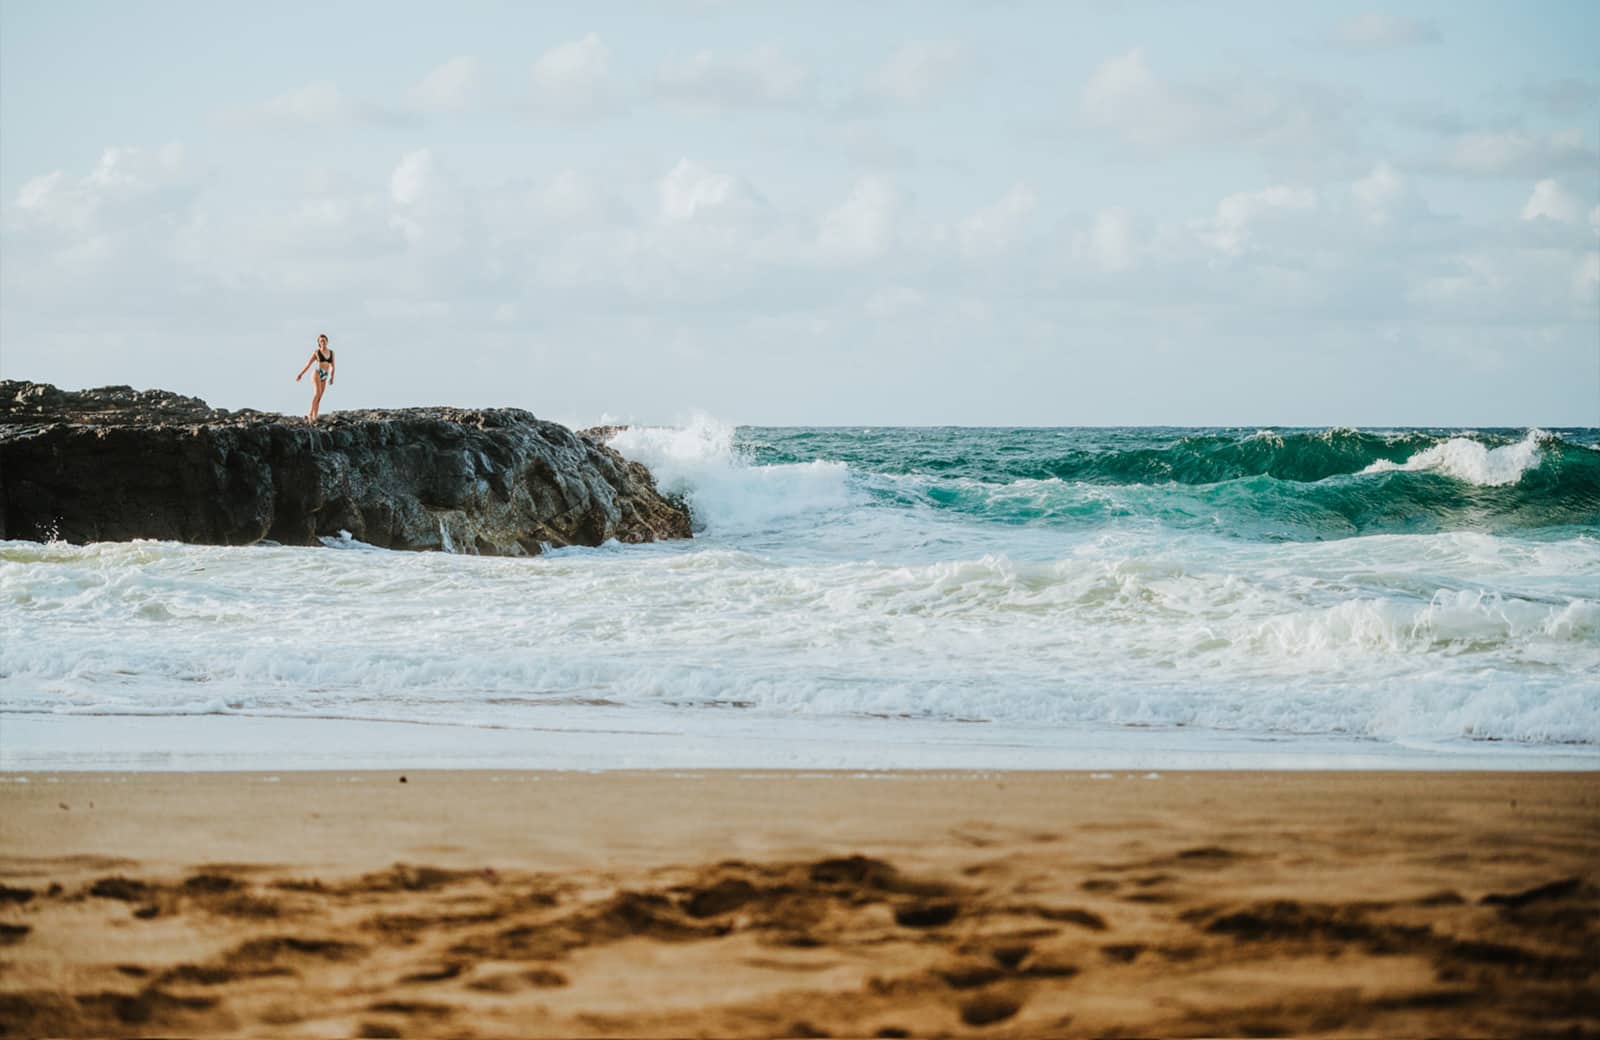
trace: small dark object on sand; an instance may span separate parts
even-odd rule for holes
[[[959,913],[959,906],[953,901],[936,901],[913,904],[897,908],[894,915],[896,923],[906,927],[923,928],[939,927],[952,921]]]
[[[1008,1018],[1016,1014],[1020,1008],[1020,1003],[1006,996],[991,993],[980,995],[964,1003],[960,1009],[961,1019],[966,1025],[977,1026],[988,1025]]]

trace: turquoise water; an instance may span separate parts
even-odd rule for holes
[[[1600,430],[741,429],[703,419],[679,428],[628,428],[610,441],[690,505],[697,532],[693,541],[559,550],[530,560],[389,552],[331,537],[326,548],[0,544],[0,716],[262,716],[303,720],[312,744],[325,720],[391,720],[436,727],[440,746],[462,746],[464,728],[548,734],[652,734],[657,742],[695,744],[698,764],[739,763],[795,740],[811,749],[788,764],[831,762],[820,750],[834,734],[870,763],[873,743],[917,744],[914,762],[956,761],[940,750],[992,742],[977,760],[1006,765],[1005,747],[1026,733],[1032,762],[1066,765],[1121,733],[1162,731],[1173,749],[1201,756],[1242,741],[1327,748],[1328,740],[1430,753],[1513,746],[1523,755],[1593,755],[1600,746]]]
[[[737,434],[736,449],[756,466],[831,460],[847,465],[884,508],[926,506],[994,523],[1086,527],[1150,521],[1176,529],[1211,529],[1224,536],[1258,540],[1312,540],[1381,533],[1417,533],[1460,530],[1507,534],[1600,534],[1600,430],[1412,430],[1379,432],[1338,429],[896,429],[743,428]]]

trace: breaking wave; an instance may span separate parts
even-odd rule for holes
[[[702,416],[682,427],[624,428],[608,442],[690,505],[698,535],[693,541],[559,550],[530,560],[387,552],[339,536],[316,548],[0,542],[0,714],[232,714],[401,720],[442,725],[541,727],[580,711],[673,731],[681,712],[743,712],[759,728],[793,717],[989,721],[1033,727],[1169,727],[1269,735],[1338,734],[1389,741],[1499,741],[1539,747],[1600,746],[1600,430],[965,430],[735,428]]]
[[[1475,434],[1411,431],[1380,433],[1339,429],[1315,431],[1235,431],[878,429],[840,430],[735,429],[703,417],[683,428],[632,428],[617,435],[611,445],[650,467],[665,489],[688,501],[701,529],[751,529],[805,513],[840,509],[869,500],[888,506],[918,507],[1011,524],[1098,526],[1135,519],[1262,540],[1313,540],[1366,534],[1474,530],[1500,532],[1600,525],[1600,454],[1588,443],[1539,430]]]

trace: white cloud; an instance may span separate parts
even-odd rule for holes
[[[557,173],[536,192],[535,205],[539,213],[551,222],[573,226],[590,226],[604,224],[626,218],[628,211],[621,198],[601,185],[595,177],[572,169],[566,169]]]
[[[780,107],[798,104],[806,99],[812,75],[806,65],[788,57],[774,47],[764,45],[744,54],[722,55],[704,49],[686,60],[665,62],[655,76],[655,90],[658,96],[677,103],[714,110],[744,107]]]
[[[614,102],[610,51],[597,34],[591,32],[580,39],[561,44],[548,50],[535,61],[531,70],[532,100],[536,108],[556,115],[575,116],[594,114],[607,108]]]
[[[734,176],[713,171],[699,163],[683,157],[658,184],[659,213],[663,221],[674,223],[694,221],[727,221],[747,218],[760,208],[760,199],[747,183]]]
[[[1433,313],[1444,314],[1460,310],[1471,302],[1492,299],[1505,286],[1505,279],[1493,256],[1480,251],[1452,257],[1439,258],[1434,266],[1441,273],[1426,273],[1407,286],[1408,301],[1414,305],[1424,305],[1433,309]]]
[[[969,256],[981,256],[1001,251],[1012,245],[1024,232],[1036,207],[1037,198],[1031,187],[1019,182],[1003,197],[993,204],[974,213],[963,221],[958,230],[962,250]]]
[[[18,194],[16,205],[26,213],[38,215],[47,221],[72,225],[81,224],[86,216],[80,206],[60,206],[57,200],[68,199],[67,178],[65,172],[57,170],[34,178],[23,184]]]
[[[402,206],[412,206],[420,204],[437,185],[439,175],[432,151],[427,148],[405,155],[392,173],[390,180],[390,193],[393,201]]]
[[[1439,30],[1431,23],[1409,18],[1377,12],[1371,12],[1347,19],[1334,28],[1331,39],[1336,46],[1352,50],[1386,50],[1409,46],[1438,42],[1440,38]]]
[[[1358,211],[1367,223],[1376,226],[1382,226],[1388,224],[1398,203],[1405,197],[1407,190],[1406,180],[1386,161],[1379,161],[1369,174],[1353,183],[1350,191]]]
[[[1533,220],[1543,218],[1568,223],[1578,223],[1582,216],[1581,203],[1555,179],[1545,179],[1538,182],[1522,210],[1521,216],[1523,220]]]
[[[1126,209],[1114,208],[1097,212],[1088,230],[1076,236],[1073,249],[1077,256],[1099,270],[1115,273],[1131,270],[1137,264],[1140,250],[1136,238],[1132,215]]]
[[[360,110],[358,105],[346,96],[332,83],[315,83],[287,92],[264,103],[258,111],[263,118],[289,123],[319,124],[328,125],[355,121]]]
[[[1587,303],[1600,299],[1600,252],[1589,252],[1582,257],[1573,278],[1573,293],[1581,301]]]
[[[350,97],[331,82],[317,82],[285,92],[259,105],[234,110],[226,114],[229,120],[238,125],[292,128],[299,127],[335,127],[367,124],[380,125],[401,122],[405,118],[400,112]]]
[[[1196,227],[1199,237],[1225,254],[1237,255],[1249,244],[1258,226],[1286,214],[1314,210],[1317,206],[1317,196],[1313,189],[1303,187],[1273,186],[1259,191],[1234,193],[1219,202],[1215,215],[1209,220],[1201,222]]]
[[[28,180],[19,189],[14,205],[26,228],[48,231],[75,238],[106,233],[127,223],[147,219],[152,211],[164,208],[173,201],[172,189],[182,186],[186,176],[184,150],[175,143],[156,150],[120,147],[105,148],[93,170],[77,180],[60,170]]]
[[[893,245],[904,202],[894,183],[885,177],[865,176],[856,182],[848,199],[823,217],[818,234],[818,245],[825,254],[848,260],[863,260],[882,255]]]
[[[172,144],[162,148],[114,147],[104,149],[95,165],[83,176],[57,171],[25,180],[8,205],[0,206],[0,282],[6,312],[61,313],[69,324],[81,324],[91,311],[111,329],[120,329],[114,317],[132,308],[149,310],[151,300],[163,298],[188,282],[182,270],[181,243],[197,222],[197,202],[204,184],[191,172],[182,147]]]
[[[1408,279],[1406,298],[1412,315],[1418,320],[1468,328],[1481,323],[1534,327],[1579,317],[1592,337],[1592,314],[1573,313],[1572,304],[1581,303],[1589,291],[1581,252],[1557,249],[1475,246],[1456,253],[1438,252],[1428,256],[1427,267]]]
[[[1444,158],[1444,165],[1455,172],[1481,176],[1534,176],[1554,170],[1573,170],[1592,171],[1600,156],[1587,141],[1582,130],[1573,129],[1542,137],[1519,130],[1468,133],[1458,137]]]
[[[1104,61],[1091,75],[1079,96],[1079,112],[1089,125],[1114,133],[1130,146],[1148,152],[1173,152],[1250,147],[1296,155],[1340,150],[1348,137],[1343,121],[1343,101],[1326,89],[1280,81],[1268,82],[1227,81],[1178,83],[1161,79],[1152,70],[1140,48]]]
[[[867,87],[868,93],[876,98],[914,106],[927,102],[951,86],[968,72],[971,62],[969,51],[961,41],[944,39],[940,40],[914,40],[903,45],[869,76]]]
[[[435,68],[411,89],[409,97],[413,106],[422,112],[437,113],[460,112],[470,107],[483,87],[485,70],[481,61],[473,56],[458,56]]]
[[[1085,115],[1099,125],[1115,127],[1131,114],[1167,109],[1175,103],[1167,90],[1152,73],[1141,49],[1137,48],[1102,63],[1091,75],[1082,92],[1080,105]]]
[[[425,148],[404,155],[390,175],[390,198],[394,208],[389,224],[401,233],[411,247],[430,257],[458,254],[467,248],[472,230],[469,226],[468,206],[463,193],[447,175],[431,149]]]

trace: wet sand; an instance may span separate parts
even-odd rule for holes
[[[0,783],[0,1035],[469,1036],[1600,1035],[1600,774],[1378,773],[985,774],[583,773],[373,773],[34,774]]]

